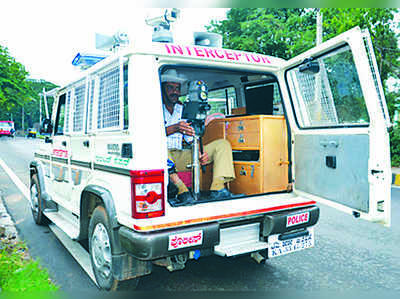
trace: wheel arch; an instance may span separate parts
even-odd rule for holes
[[[31,161],[30,166],[30,180],[34,174],[37,174],[39,183],[39,187],[41,188],[42,194],[45,188],[44,180],[43,167],[41,162],[37,161]]]
[[[41,162],[39,161],[32,161],[30,164],[30,181],[34,174],[37,174],[39,185],[39,186],[41,193],[41,199],[43,199],[45,204],[45,208],[54,208],[50,203],[52,202],[51,198],[47,192],[44,179],[44,175],[43,166]]]
[[[116,210],[113,198],[111,192],[105,188],[97,185],[89,185],[84,188],[81,194],[80,207],[80,234],[79,239],[86,239],[88,236],[88,231],[91,214],[98,205],[103,205],[110,221],[111,228],[114,230],[120,226],[117,220]]]

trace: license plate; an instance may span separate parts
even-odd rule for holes
[[[271,258],[279,256],[298,251],[308,248],[314,247],[314,229],[309,227],[308,231],[308,235],[301,236],[286,240],[278,240],[279,235],[272,235],[268,237],[268,258]]]

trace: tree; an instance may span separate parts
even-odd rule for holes
[[[58,86],[52,83],[42,80],[27,79],[28,73],[23,65],[19,63],[8,53],[8,49],[0,45],[0,120],[14,120],[16,128],[18,129],[22,127],[22,109],[24,107],[25,127],[30,126],[39,121],[39,106],[40,94],[44,88],[48,91]],[[51,109],[52,100],[50,97],[48,105]],[[42,115],[44,115],[44,105],[42,105]]]
[[[228,11],[226,20],[217,22],[213,21],[206,27],[209,31],[222,34],[224,47],[240,50],[255,52],[288,59],[309,49],[316,45],[316,9],[280,9],[258,8],[234,8]],[[400,13],[400,9],[382,8],[325,8],[321,9],[323,16],[323,40],[325,41],[356,26],[370,31],[378,66],[383,83],[386,101],[391,119],[400,105],[400,87],[390,92],[386,83],[389,78],[400,79],[400,51],[398,45],[399,35],[395,29],[400,29],[400,24],[395,22],[394,15]],[[392,163],[400,164],[400,129],[398,125],[391,134],[391,141]]]
[[[315,22],[314,11],[309,9],[280,9],[258,8],[233,8],[227,12],[227,19],[219,22],[212,21],[210,26],[206,26],[208,30],[214,32],[222,34],[223,36],[224,47],[240,50],[255,52],[288,59],[312,47],[312,41],[315,36]]]
[[[400,79],[400,74],[399,70],[400,64],[400,52],[398,45],[399,34],[395,32],[395,27],[400,25],[394,22],[394,13],[400,13],[400,9],[380,8],[325,8],[320,10],[323,14],[324,41],[356,26],[368,29],[371,35],[380,74],[383,82],[385,83],[389,77]]]
[[[305,51],[315,46],[316,34],[316,9],[284,9],[256,8],[233,8],[227,12],[227,19],[218,22],[212,21],[207,30],[223,34],[224,47],[241,50],[256,52],[288,59]],[[400,13],[400,9],[380,8],[323,8],[323,40],[325,41],[356,26],[368,29],[371,34],[381,78],[384,84],[391,77],[400,79],[400,51],[398,45],[399,34],[395,31],[400,25],[394,21],[394,13]],[[396,104],[391,102],[399,97],[399,92],[394,97],[385,87],[385,93],[389,108],[390,115],[393,116]]]
[[[40,95],[43,91],[44,87],[46,92],[59,86],[44,80],[37,80],[27,79],[28,83],[31,87],[32,91],[31,97],[29,102],[25,104],[24,108],[27,119],[27,125],[32,127],[34,123],[39,122],[40,114],[40,108],[39,101],[42,100],[42,117],[45,118],[45,109],[44,105],[43,96],[41,99]],[[49,114],[51,114],[51,110],[54,99],[51,97],[47,97],[47,103],[49,111]]]
[[[15,61],[15,59],[8,54],[8,49],[0,45],[0,117],[4,118],[11,113],[12,113],[12,109],[21,105],[26,102],[29,95],[32,92],[29,85],[25,80],[28,74],[23,65]]]
[[[206,27],[209,31],[223,34],[224,47],[241,50],[256,52],[288,59],[305,51],[315,46],[316,28],[316,9],[304,9],[296,8],[292,9],[248,8],[233,8],[227,12],[227,19],[217,22],[213,21]],[[394,22],[394,13],[400,13],[400,9],[380,8],[323,8],[323,40],[325,41],[356,26],[369,29],[371,34],[377,60],[383,83],[390,77],[399,78],[400,52],[397,46],[399,36],[394,29],[400,25]]]

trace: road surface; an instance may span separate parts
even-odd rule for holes
[[[388,228],[362,220],[335,210],[319,203],[321,209],[320,220],[315,229],[316,241],[314,248],[268,260],[264,265],[256,264],[248,255],[229,259],[216,256],[201,258],[197,261],[192,260],[187,263],[185,270],[170,273],[166,269],[153,266],[153,274],[141,278],[137,290],[142,291],[264,291],[272,290],[279,291],[301,290],[300,291],[336,290],[340,291],[345,290],[400,290],[400,189],[392,188],[392,226]],[[65,291],[96,290],[96,286],[55,236],[48,228],[35,225],[27,201],[4,170],[0,166],[0,188],[7,208],[15,222],[21,238],[26,241],[32,256],[40,260],[41,265],[47,268],[53,281]],[[28,188],[29,181],[29,163],[32,159],[34,151],[42,140],[19,138],[12,139],[0,138],[0,157]]]

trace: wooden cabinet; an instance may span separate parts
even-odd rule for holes
[[[227,139],[231,144],[234,156],[234,164],[236,179],[230,183],[230,190],[234,193],[256,194],[281,191],[286,191],[288,187],[288,145],[286,121],[283,116],[261,115],[253,115],[213,120],[207,127],[203,139],[204,145],[214,140],[222,138]],[[202,176],[202,190],[208,189],[211,182],[212,171],[211,167],[207,167],[207,173]]]

